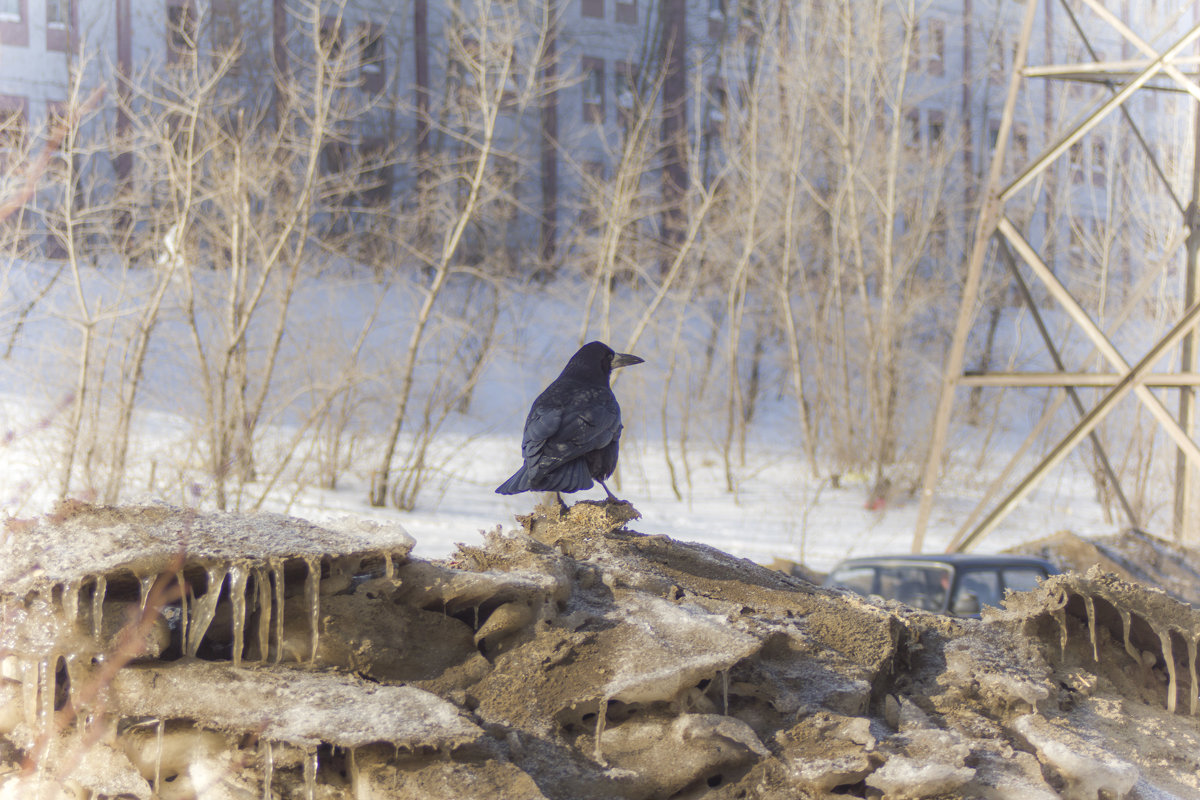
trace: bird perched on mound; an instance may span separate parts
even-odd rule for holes
[[[642,363],[643,359],[633,355],[616,353],[602,342],[594,341],[583,346],[569,361],[558,377],[535,399],[526,420],[522,442],[523,466],[496,490],[499,494],[514,494],[526,491],[573,492],[591,488],[595,479],[605,490],[609,499],[616,499],[604,482],[615,471],[622,428],[619,405],[610,387],[612,369]]]

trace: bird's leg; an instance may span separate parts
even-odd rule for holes
[[[540,499],[537,507],[543,509],[548,513],[556,513],[560,515],[566,511],[567,507],[558,491],[552,492],[544,492],[540,493]]]
[[[598,480],[598,482],[604,489],[607,495],[607,500],[610,502],[621,502],[607,487],[603,480]]]

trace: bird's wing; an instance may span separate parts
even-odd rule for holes
[[[574,386],[552,392],[548,390],[535,402],[526,423],[522,446],[522,453],[528,470],[536,474],[544,474],[563,464],[607,446],[621,431],[620,413],[615,398],[607,387],[588,387]]]

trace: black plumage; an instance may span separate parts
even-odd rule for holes
[[[604,482],[616,469],[622,425],[619,406],[610,386],[612,369],[644,362],[640,357],[615,352],[602,342],[594,341],[583,346],[569,361],[558,377],[535,399],[526,420],[522,442],[523,466],[496,490],[499,494],[514,494],[526,491],[574,492],[591,488],[596,480],[613,497]]]

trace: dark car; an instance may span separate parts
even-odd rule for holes
[[[1048,561],[1036,557],[962,554],[866,557],[849,559],[840,563],[824,582],[824,586],[845,588],[863,595],[877,595],[929,611],[963,617],[977,617],[984,606],[999,606],[1006,590],[1021,591],[1032,589],[1040,579],[1060,572]]]

